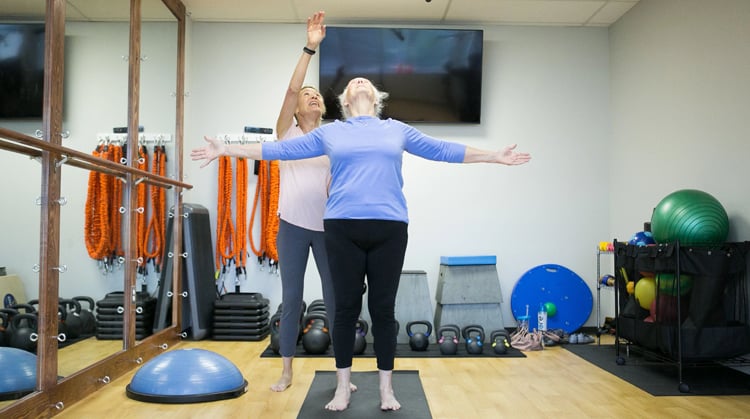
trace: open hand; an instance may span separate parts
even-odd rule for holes
[[[313,49],[316,49],[318,45],[322,42],[325,37],[326,33],[326,27],[324,23],[325,12],[319,11],[308,18],[307,23],[307,39],[308,47],[313,47]]]
[[[204,147],[193,149],[190,154],[191,160],[196,161],[205,160],[200,167],[203,168],[220,156],[226,151],[226,146],[221,140],[206,136],[204,138],[208,144]]]
[[[502,164],[511,165],[517,165],[524,164],[530,161],[531,157],[529,153],[520,153],[514,151],[518,144],[514,144],[505,147],[500,151],[498,153],[498,162]]]

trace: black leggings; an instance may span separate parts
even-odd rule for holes
[[[334,290],[336,305],[335,323],[333,330],[333,345],[337,368],[347,368],[352,366],[352,362],[356,325],[362,306],[362,290],[366,276],[368,285],[368,304],[372,325],[371,330],[374,340],[373,344],[376,356],[378,370],[392,370],[394,365],[397,332],[394,312],[396,297],[408,239],[408,224],[398,221],[376,220],[348,220],[324,220],[326,246]]]

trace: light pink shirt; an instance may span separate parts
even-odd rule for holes
[[[327,196],[327,186],[330,175],[330,165],[327,155],[313,158],[301,160],[280,161],[280,171],[279,214],[281,219],[296,226],[315,231],[323,231],[323,215],[325,211]],[[281,141],[304,135],[303,131],[296,125],[292,124],[285,134],[280,139]]]

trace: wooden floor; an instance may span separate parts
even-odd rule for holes
[[[400,358],[396,360],[396,370],[418,370],[433,418],[641,418],[746,418],[750,417],[750,396],[722,397],[693,396],[671,397],[654,397],[594,366],[560,347],[549,347],[543,351],[526,353],[527,358],[482,359],[440,358]],[[56,418],[181,418],[296,418],[316,370],[334,370],[333,358],[296,358],[294,383],[286,392],[274,393],[268,388],[280,375],[280,358],[260,358],[268,342],[220,342],[207,340],[181,343],[177,348],[201,348],[221,354],[237,366],[249,383],[248,392],[237,398],[215,402],[192,404],[163,404],[139,402],[127,398],[125,390],[137,369],[118,379],[74,405],[67,406]],[[353,371],[372,371],[376,369],[374,358],[355,359]],[[61,363],[61,369],[71,367]]]

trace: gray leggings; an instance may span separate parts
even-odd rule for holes
[[[279,256],[279,266],[282,284],[282,312],[279,328],[280,347],[279,351],[282,356],[287,357],[294,356],[297,347],[304,288],[304,279],[311,248],[321,280],[323,297],[329,321],[329,329],[332,335],[334,321],[335,306],[333,288],[325,245],[324,233],[299,227],[281,220],[277,237],[277,248]]]

